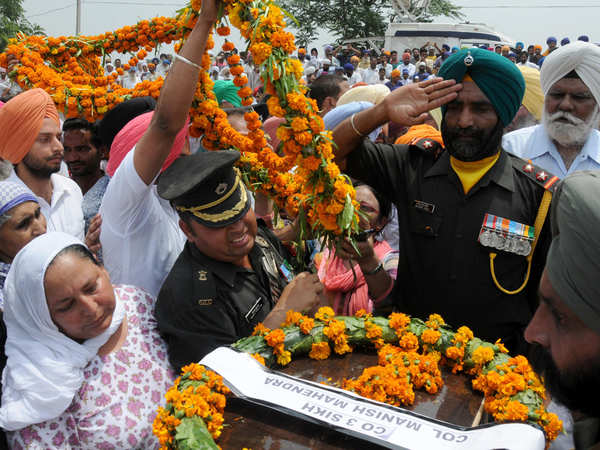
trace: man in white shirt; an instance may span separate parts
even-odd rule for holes
[[[407,52],[402,55],[402,63],[397,67],[403,71],[406,70],[408,71],[408,78],[413,78],[411,77],[415,74],[416,66],[410,63],[411,57],[410,53]]]
[[[545,98],[545,103],[542,118],[542,124],[522,129],[506,134],[503,139],[503,148],[561,178],[580,170],[600,170],[600,132],[596,129],[600,118],[600,48],[592,44],[578,41],[553,51],[545,60],[540,73],[540,79]]]
[[[366,83],[370,85],[379,83],[379,71],[377,65],[377,57],[372,56],[370,60],[370,67],[364,70],[362,74],[363,80]]]
[[[132,89],[136,86],[135,85],[141,82],[140,78],[137,76],[137,72],[135,67],[131,67],[128,71],[127,74],[122,77],[122,79],[121,83],[124,89]]]
[[[527,52],[521,52],[519,55],[517,65],[520,66],[524,66],[534,68],[540,71],[540,67],[536,64],[533,63],[528,60],[529,56]]]
[[[199,73],[199,68],[210,30],[216,20],[217,10],[214,2],[203,2],[202,12],[195,26],[180,52],[182,59],[176,59],[162,87],[160,100],[155,112],[143,114],[130,121],[117,135],[113,141],[106,171],[111,177],[100,207],[102,222],[100,238],[103,250],[105,265],[114,284],[130,284],[144,289],[155,297],[184,245],[185,237],[178,224],[179,219],[173,207],[165,200],[158,196],[155,183],[160,173],[175,160],[187,145],[187,116],[193,97]]]
[[[62,231],[84,240],[84,224],[82,208],[82,192],[74,181],[58,174],[63,158],[62,134],[57,110],[51,97],[43,89],[34,89],[19,94],[0,108],[0,158],[13,164],[14,169],[7,180],[24,185],[36,195],[47,222],[47,231]]]

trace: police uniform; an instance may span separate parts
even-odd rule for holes
[[[277,301],[287,282],[294,275],[286,261],[287,254],[278,239],[265,227],[261,224],[249,255],[251,270],[231,263],[216,260],[204,254],[192,243],[188,241],[164,283],[158,297],[155,312],[159,329],[168,346],[170,363],[177,369],[198,360],[218,346],[231,344],[241,338],[250,335],[257,324],[265,319]],[[181,158],[162,174],[158,186],[159,194],[172,202],[180,214],[209,227],[223,227],[243,219],[249,208],[249,196],[237,170],[232,167],[239,157],[239,153],[234,151],[209,152]],[[281,276],[280,272],[285,273],[289,277]]]
[[[518,290],[526,278],[528,266],[525,256],[513,252],[491,249],[478,242],[486,214],[529,226],[534,226],[544,191],[552,187],[557,178],[502,150],[498,161],[466,195],[458,176],[451,167],[449,153],[443,152],[437,159],[416,146],[375,144],[366,140],[347,157],[347,173],[387,195],[398,209],[400,244],[400,259],[393,297],[398,310],[424,319],[431,313],[439,313],[453,327],[467,325],[481,338],[492,341],[501,337],[513,352],[524,346],[522,332],[533,315],[537,302],[536,293],[550,240],[550,227],[546,224],[540,231],[540,238],[534,253],[527,287],[517,294],[509,295],[501,291],[493,279],[490,264],[490,253],[495,253],[494,274],[499,285],[507,291]]]

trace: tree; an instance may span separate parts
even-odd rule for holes
[[[24,14],[24,10],[22,6],[22,0],[0,0],[0,52],[4,51],[9,39],[15,37],[18,32],[21,32],[27,35],[37,35],[44,34],[44,30],[38,24],[33,24],[26,19]]]
[[[388,0],[280,0],[281,7],[295,17],[297,22],[291,24],[296,30],[297,41],[299,45],[305,45],[317,38],[320,32],[325,30],[333,34],[340,40],[378,35],[383,35],[386,28],[385,12],[389,7]]]
[[[424,2],[417,0],[295,0],[280,0],[281,7],[297,19],[297,23],[290,23],[296,30],[296,40],[299,45],[307,45],[318,37],[319,33],[324,29],[337,37],[341,41],[346,39],[384,35],[388,23],[394,16],[392,6],[401,2],[404,9],[418,22],[431,22],[435,16],[445,16],[457,19],[464,18],[459,7],[454,5],[450,0],[429,0]],[[393,6],[399,14],[400,7]]]

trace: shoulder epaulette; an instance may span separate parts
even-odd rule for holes
[[[420,151],[424,154],[431,156],[435,161],[440,156],[444,149],[438,142],[432,139],[426,138],[421,138],[417,139],[414,139],[409,145],[414,148],[414,150]]]
[[[560,179],[560,178],[536,165],[531,162],[509,153],[514,168],[518,171],[526,176],[540,186],[547,190],[553,192]]]

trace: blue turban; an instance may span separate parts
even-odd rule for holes
[[[557,43],[557,38],[552,36],[550,38],[549,36],[546,42],[548,45],[550,42],[554,42]]]
[[[561,46],[562,46],[566,45],[570,43],[570,39],[566,37],[561,40]]]
[[[361,101],[357,102],[353,102],[338,106],[330,111],[323,117],[325,129],[328,130],[332,130],[344,120],[354,114],[370,108],[374,106],[374,104],[366,101]],[[369,138],[374,142],[381,131],[381,127],[380,127],[369,134]]]
[[[524,48],[524,43],[520,41],[519,41],[517,42],[516,42],[515,46],[518,47],[519,47],[520,44],[521,48]]]
[[[525,82],[521,72],[511,60],[495,53],[475,48],[461,50],[447,59],[439,70],[438,75],[445,79],[453,79],[460,83],[467,73],[491,102],[501,122],[506,126],[510,124],[521,105],[525,90]],[[445,114],[445,107],[441,108]]]
[[[344,69],[345,70],[352,70],[352,71],[354,70],[354,66],[350,63],[346,63],[346,65],[345,63],[343,67]]]
[[[580,41],[589,42],[589,37],[586,35],[581,35],[583,36],[579,36],[578,39]]]

